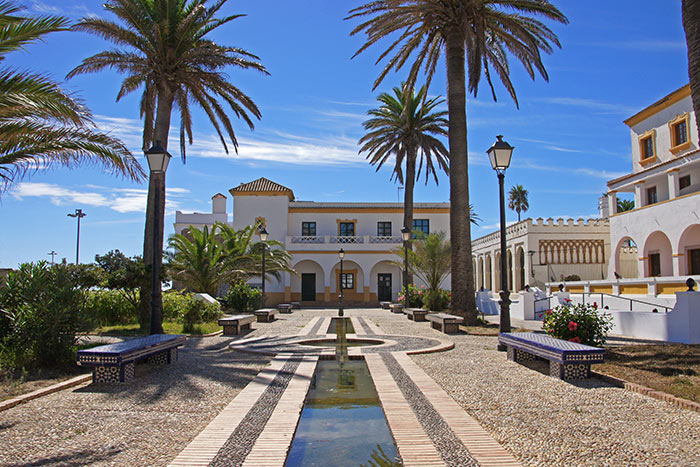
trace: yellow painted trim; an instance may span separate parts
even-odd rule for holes
[[[567,287],[566,290],[571,293],[583,293],[584,291],[584,287],[582,286],[570,286],[572,287]]]
[[[286,196],[292,201],[294,200],[294,196],[292,191],[258,191],[256,192],[252,191],[248,192],[244,191],[235,191],[235,189],[230,189],[229,191],[232,196]]]
[[[662,294],[673,294],[676,292],[683,292],[687,290],[687,286],[683,283],[658,283],[657,286],[657,295]]]
[[[403,213],[403,208],[399,208],[389,207],[385,208],[377,207],[341,207],[337,208],[319,207],[297,207],[289,206],[289,213],[338,213],[342,212],[349,213],[353,212],[370,213]],[[414,213],[444,213],[449,214],[450,210],[449,208],[414,208]]]
[[[672,254],[672,257],[681,257],[685,255],[683,253],[679,253],[677,254]]]
[[[610,285],[591,285],[590,288],[590,292],[595,293],[605,293],[612,294],[613,290],[612,286]]]
[[[634,294],[643,295],[648,294],[648,289],[647,284],[628,284],[624,285],[620,284],[620,294]]]
[[[291,301],[291,287],[289,286],[285,286],[284,296],[285,301],[287,302]]]
[[[343,290],[352,292],[357,293],[358,284],[357,283],[357,274],[358,268],[352,269],[347,269],[343,268],[343,274],[353,274],[353,281],[354,289],[343,289]],[[340,292],[340,270],[338,267],[335,271],[336,279],[336,291]]]
[[[330,286],[325,286],[324,289],[324,301],[328,302],[329,300],[330,302]]]
[[[264,217],[256,217],[255,220],[254,224],[254,228],[256,228],[256,230],[259,230],[259,225],[263,225],[261,226],[266,229],[266,218]]]
[[[690,126],[689,113],[687,112],[684,114],[680,114],[672,120],[668,122],[668,124],[670,135],[671,146],[670,150],[673,154],[689,148],[691,144],[690,135]],[[686,130],[686,142],[678,144],[675,140],[675,134],[674,127],[682,122],[686,123],[685,124]]]
[[[658,206],[662,204],[692,196],[700,194],[700,191],[691,193],[666,200],[660,201],[656,203],[649,205],[643,206],[629,211],[625,211],[613,214],[610,216],[613,217],[619,215],[621,215],[632,212],[636,212],[640,210],[645,209],[649,207],[653,207]]]
[[[673,172],[679,172],[680,170],[680,168],[674,168],[667,170],[666,173],[669,174]]]
[[[656,139],[656,129],[652,129],[638,136],[639,151],[639,155],[640,159],[639,161],[640,165],[645,166],[656,161],[657,160]],[[652,143],[652,155],[650,156],[644,157],[644,152],[643,150],[644,146],[643,142],[650,139]]]
[[[335,250],[288,250],[288,253],[293,254],[332,254],[337,255],[339,251]],[[346,256],[354,254],[394,254],[394,251],[378,250],[374,251],[370,250],[345,250]],[[341,248],[344,244],[339,244]]]
[[[634,115],[623,121],[627,126],[631,127],[664,109],[691,95],[690,85],[686,83],[686,85],[668,95]]]
[[[353,223],[354,225],[353,229],[354,233],[353,237],[354,236],[357,236],[357,224],[358,220],[356,219],[336,219],[337,225],[337,235],[340,236],[340,224],[343,223]]]
[[[639,257],[639,259],[638,257],[639,261],[645,261],[649,259],[648,257]]]

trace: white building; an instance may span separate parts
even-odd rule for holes
[[[266,284],[266,302],[270,304],[293,301],[316,302],[336,302],[341,279],[344,285],[345,302],[368,303],[384,300],[396,300],[401,287],[401,269],[391,262],[403,260],[391,251],[402,245],[401,230],[403,226],[403,203],[348,203],[297,201],[292,190],[267,179],[261,178],[228,190],[233,197],[233,229],[241,229],[249,225],[263,225],[269,233],[269,239],[281,241],[292,256],[292,266],[297,274],[284,274],[280,283],[270,279]],[[414,228],[433,233],[443,231],[449,236],[449,203],[414,203]],[[198,228],[218,222],[228,222],[225,196],[219,193],[213,197],[213,213],[176,213],[175,232],[180,233],[191,226]],[[341,248],[345,251],[342,279],[338,253]],[[443,287],[449,288],[449,278]]]
[[[700,274],[700,156],[696,117],[693,111],[689,85],[685,85],[624,121],[630,127],[632,154],[632,172],[608,182],[608,207],[610,215],[610,234],[614,260],[610,262],[607,279],[614,280],[616,273],[623,278],[618,292],[622,294],[660,295],[686,290],[683,283],[688,276]],[[617,194],[634,192],[634,209],[617,213]],[[637,262],[630,267],[625,267],[625,253],[636,252]]]

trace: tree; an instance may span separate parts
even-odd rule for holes
[[[475,225],[478,225],[481,220],[482,220],[476,212],[473,205],[469,203],[468,214],[468,218],[471,223]]]
[[[700,3],[696,0],[682,0],[682,8],[683,26],[685,31],[686,37],[688,56],[688,70],[693,107],[696,117],[700,115]],[[700,137],[700,126],[696,126],[696,130]]]
[[[509,209],[516,211],[518,215],[518,223],[521,219],[520,213],[525,212],[529,209],[528,196],[528,191],[524,189],[522,185],[515,185],[510,188],[509,194],[508,205]]]
[[[104,271],[104,287],[111,290],[117,290],[133,307],[135,314],[138,313],[140,300],[139,289],[141,283],[146,275],[146,269],[140,257],[128,257],[117,249],[109,252],[104,255],[95,255],[95,263]]]
[[[617,212],[623,212],[633,210],[635,205],[634,206],[634,201],[621,199],[617,198]]]
[[[436,107],[444,103],[444,99],[437,98],[427,99],[425,86],[421,87],[417,94],[403,82],[401,87],[393,87],[393,94],[381,93],[377,99],[383,105],[366,113],[372,117],[362,123],[367,134],[360,139],[360,152],[366,152],[371,165],[376,165],[377,172],[389,159],[393,158],[394,165],[391,178],[404,185],[404,217],[403,226],[413,229],[413,195],[415,181],[420,178],[421,171],[425,164],[425,181],[426,185],[431,174],[438,184],[437,169],[448,173],[448,151],[437,136],[447,136],[446,111],[433,112]],[[406,176],[403,170],[404,163]]]
[[[186,157],[185,142],[193,143],[191,102],[198,106],[205,112],[219,137],[224,149],[228,153],[226,134],[237,153],[238,143],[225,106],[237,117],[243,119],[252,131],[254,125],[251,117],[261,118],[260,111],[252,99],[228,81],[224,69],[230,66],[245,69],[254,69],[268,74],[258,57],[240,48],[220,45],[207,38],[213,31],[243,15],[233,15],[220,18],[215,17],[227,0],[218,0],[210,7],[206,7],[207,0],[110,0],[104,4],[105,9],[119,17],[120,23],[100,18],[83,18],[73,29],[97,35],[124,48],[104,51],[87,58],[69,73],[68,77],[110,69],[126,74],[116,100],[141,89],[140,114],[144,121],[143,142],[144,151],[158,141],[167,149],[171,115],[174,106],[178,107],[180,120],[180,152],[184,163]],[[156,261],[162,261],[165,196],[165,179],[163,173],[150,175],[144,238],[144,262],[151,266],[155,254]],[[148,274],[141,287],[141,326],[145,329],[149,316],[148,296],[150,296],[151,280]],[[156,189],[160,194],[158,210],[160,228],[153,252],[154,202]],[[154,310],[162,310],[162,297],[158,295]],[[162,332],[162,316],[152,316],[157,322],[157,327]]]
[[[388,60],[374,84],[375,89],[390,72],[401,69],[406,63],[411,63],[407,83],[412,86],[422,68],[426,74],[428,87],[444,51],[445,57],[448,94],[447,98],[449,126],[448,133],[450,161],[450,236],[452,240],[451,280],[452,284],[452,312],[465,317],[467,324],[475,323],[477,318],[472,270],[470,223],[467,216],[469,204],[467,152],[466,90],[465,59],[468,72],[468,91],[476,96],[482,75],[486,78],[494,98],[495,94],[491,74],[493,70],[517,105],[517,97],[511,80],[507,51],[520,62],[532,79],[536,70],[546,81],[548,77],[540,52],[551,53],[554,45],[559,46],[558,37],[538,17],[564,23],[569,20],[547,0],[376,0],[351,10],[348,18],[363,18],[363,22],[353,29],[352,34],[366,32],[366,42],[355,54],[360,54],[382,39],[389,37],[390,45],[380,56],[378,61]]]
[[[416,239],[413,243],[413,248],[409,248],[408,253],[409,260],[408,262],[410,272],[418,277],[428,288],[428,292],[436,292],[449,274],[450,270],[451,246],[444,232],[434,233]],[[403,247],[398,247],[394,253],[404,259],[405,251]],[[395,263],[398,267],[403,267],[403,262],[399,261]]]
[[[40,167],[50,167],[54,165],[73,167],[84,164],[100,165],[110,172],[139,182],[145,175],[139,163],[121,141],[95,130],[90,112],[78,101],[63,91],[59,85],[42,75],[0,67],[0,194],[12,184]],[[17,14],[24,8],[15,6],[13,2],[2,1],[0,5],[0,62],[10,52],[18,50],[52,32],[66,30],[69,20],[58,16],[25,17]]]

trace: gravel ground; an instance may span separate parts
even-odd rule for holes
[[[455,349],[447,352],[413,356],[414,361],[430,375],[496,439],[526,465],[545,466],[604,465],[700,466],[700,414],[675,408],[667,403],[607,385],[595,379],[573,384],[553,379],[539,372],[508,361],[504,353],[495,351],[496,338],[454,335]],[[265,357],[222,350],[232,339],[214,337],[190,340],[176,365],[162,367],[138,365],[136,379],[127,385],[92,385],[47,396],[0,413],[0,466],[65,465],[166,465],[268,362]],[[445,337],[425,323],[416,323],[386,310],[346,310],[347,316],[364,316],[368,325],[379,334]],[[315,316],[330,316],[332,312],[319,310],[297,310],[292,315],[282,314],[274,323],[256,323],[246,337],[295,335]]]

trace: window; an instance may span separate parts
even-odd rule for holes
[[[339,225],[339,236],[355,236],[355,226],[354,222],[340,222]]]
[[[658,202],[657,195],[657,191],[655,186],[651,187],[646,190],[647,198],[647,205],[649,205],[654,204]]]
[[[691,180],[690,175],[685,175],[687,176],[680,177],[679,180],[679,189],[681,190],[690,186],[691,184]]]
[[[302,236],[316,236],[316,222],[302,222]]]
[[[689,269],[688,274],[696,275],[700,273],[700,249],[689,249],[688,252]]]
[[[384,237],[388,237],[392,235],[392,229],[391,222],[388,222],[384,221],[382,222],[377,222],[377,236]]]
[[[427,219],[414,219],[413,222],[413,230],[416,231],[416,230],[421,231],[426,235],[430,234],[429,233],[429,220]]]
[[[256,217],[254,227],[255,225],[255,231],[258,232],[262,229],[266,227],[266,219],[263,217]]]
[[[684,115],[679,115],[674,119],[669,122],[671,145],[671,151],[676,152],[690,147],[690,142],[688,137],[689,117],[689,113],[682,114]]]
[[[649,256],[650,276],[654,277],[661,276],[661,272],[660,253],[651,253]]]
[[[343,289],[354,289],[354,273],[344,273],[340,275],[340,280],[342,290]]]
[[[640,140],[641,150],[641,159],[643,160],[655,157],[654,156],[654,144],[652,136],[648,136]]]

